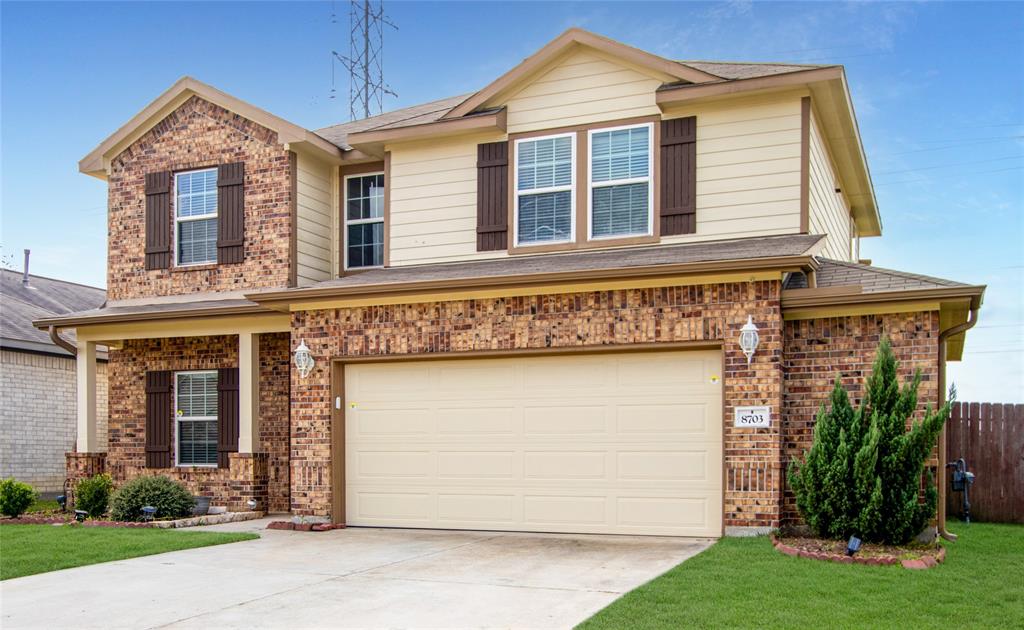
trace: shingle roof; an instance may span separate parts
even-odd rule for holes
[[[814,69],[831,66],[818,64],[794,64],[771,62],[742,62],[720,61],[682,60],[680,63],[717,76],[727,80],[737,80],[762,77]]]
[[[940,278],[854,263],[823,258],[819,258],[820,268],[815,272],[817,288],[845,286],[860,286],[863,293],[868,293],[970,286],[963,283]],[[787,282],[785,289],[796,289],[807,288],[806,276],[802,274],[793,274]]]
[[[452,263],[433,264],[375,269],[310,285],[311,289],[337,287],[376,286],[420,282],[452,281],[465,279],[510,277],[549,273],[568,273],[607,269],[625,269],[637,267],[809,255],[823,237],[819,235],[784,235],[675,245],[647,246],[612,250],[498,258],[492,260]]]
[[[30,275],[28,288],[22,284],[22,273],[10,270],[0,270],[0,345],[7,347],[31,348],[65,354],[64,350],[53,344],[47,333],[34,327],[32,321],[39,319],[63,315],[71,312],[97,308],[106,301],[106,293],[103,289],[34,275]]]
[[[56,325],[70,326],[103,321],[130,321],[142,319],[163,319],[187,316],[200,316],[234,314],[254,312],[263,312],[261,308],[255,303],[245,299],[233,298],[229,299],[212,299],[192,301],[171,301],[109,306],[62,314],[57,318]],[[44,316],[34,320],[44,322],[54,316]]]
[[[327,127],[314,131],[317,135],[345,150],[351,149],[346,141],[349,134],[357,132],[380,129],[389,129],[428,123],[439,119],[446,113],[471,95],[463,94],[413,106],[395,110],[370,117]]]
[[[393,129],[434,122],[440,119],[448,112],[471,96],[472,93],[449,97],[380,114],[375,116],[339,124],[316,130],[314,133],[344,150],[351,150],[351,146],[347,144],[347,136],[352,133],[373,130]],[[680,63],[722,78],[727,81],[776,75],[813,69],[827,66],[819,65],[713,61],[681,61]]]

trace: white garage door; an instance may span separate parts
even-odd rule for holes
[[[346,366],[346,512],[349,525],[556,532],[718,536],[722,526],[722,436],[720,354],[716,351],[688,351],[360,364]]]

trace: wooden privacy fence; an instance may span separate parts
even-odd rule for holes
[[[948,426],[947,461],[951,463],[962,457],[966,462],[968,470],[976,475],[975,483],[968,489],[972,521],[1018,523],[1024,524],[1024,404],[954,402]],[[962,514],[962,492],[947,492],[947,511],[950,516],[957,516]],[[947,473],[947,484],[953,473],[951,468]]]

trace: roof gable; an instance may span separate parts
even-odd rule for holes
[[[623,63],[663,77],[666,82],[700,83],[721,80],[720,77],[675,61],[669,60],[577,28],[570,28],[538,51],[485,87],[477,92],[449,111],[443,118],[456,118],[473,112],[483,107],[493,106],[503,96],[514,92],[524,83],[528,82],[573,48],[583,46],[616,58]]]
[[[79,162],[79,171],[105,180],[110,161],[128,146],[160,122],[192,97],[196,96],[277,132],[282,144],[304,145],[331,158],[340,159],[340,152],[337,147],[314,133],[186,75],[179,80],[100,144]]]

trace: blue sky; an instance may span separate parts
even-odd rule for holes
[[[385,101],[387,110],[478,89],[570,26],[580,26],[670,58],[845,63],[884,222],[884,237],[864,241],[862,255],[884,266],[989,286],[980,324],[970,335],[964,363],[950,365],[962,399],[1024,403],[1024,4],[1004,3],[457,3],[389,2],[385,10],[400,30],[386,33],[385,76],[399,96]],[[204,2],[88,3],[0,3],[0,139],[2,143],[0,245],[20,269],[21,249],[31,247],[33,272],[103,286],[106,238],[104,183],[76,172],[78,160],[183,74],[191,75],[310,129],[348,119],[344,75],[336,76],[340,98],[331,101],[330,50],[347,48],[347,3]]]

